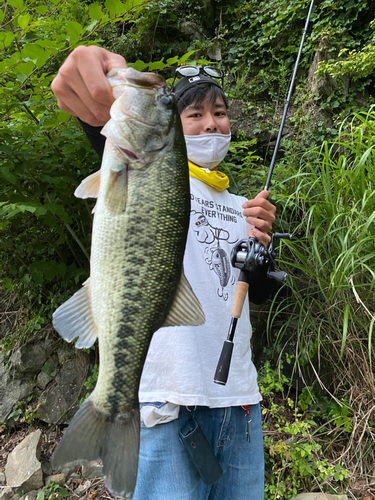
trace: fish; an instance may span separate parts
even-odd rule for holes
[[[74,193],[79,198],[97,198],[94,215],[90,262],[90,277],[76,293],[53,313],[53,326],[66,341],[71,342],[76,339],[76,348],[89,348],[98,338],[99,350],[99,373],[95,388],[76,413],[52,456],[52,465],[55,470],[76,465],[86,465],[95,460],[102,460],[105,485],[112,494],[127,499],[132,498],[136,485],[140,439],[140,418],[138,392],[142,370],[153,333],[163,326],[204,324],[205,318],[201,306],[183,272],[183,259],[189,223],[190,201],[188,164],[182,126],[174,97],[161,77],[152,73],[141,73],[132,68],[122,70],[111,70],[107,76],[112,86],[115,100],[110,111],[111,118],[102,130],[106,140],[101,169],[82,181]]]
[[[229,281],[231,274],[229,259],[227,254],[220,246],[210,249],[212,256],[211,263],[214,271],[219,278],[220,282],[220,286],[224,288],[226,287]]]

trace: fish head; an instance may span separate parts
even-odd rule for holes
[[[111,118],[101,132],[108,138],[124,153],[128,156],[128,161],[132,164],[132,168],[137,168],[136,162],[140,164],[139,169],[146,161],[153,160],[158,153],[172,148],[174,140],[174,126],[180,120],[175,99],[161,76],[154,73],[142,73],[130,68],[123,70],[112,70],[107,76],[113,88],[113,94],[116,99],[110,110]]]

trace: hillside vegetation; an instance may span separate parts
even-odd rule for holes
[[[267,458],[267,499],[289,499],[299,491],[345,492],[355,498],[375,490],[371,484],[375,460],[374,439],[374,347],[375,297],[374,292],[375,140],[375,41],[375,4],[370,0],[316,0],[301,59],[288,118],[271,185],[271,196],[278,209],[275,230],[292,233],[294,239],[282,242],[278,251],[278,267],[288,272],[288,283],[278,287],[265,316],[264,354],[257,360],[264,397],[265,443]],[[122,55],[138,70],[158,71],[170,82],[176,67],[185,63],[218,65],[226,72],[225,89],[231,102],[241,101],[240,113],[233,117],[235,136],[222,168],[230,177],[232,191],[251,198],[264,186],[286,96],[309,6],[310,0],[185,0],[135,1],[21,0],[0,1],[0,224],[0,293],[2,305],[0,349],[7,356],[43,328],[49,328],[52,312],[88,278],[93,203],[75,199],[72,193],[81,180],[100,166],[75,118],[58,109],[49,85],[65,58],[79,44],[97,44]]]

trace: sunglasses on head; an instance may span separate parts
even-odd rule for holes
[[[207,66],[195,66],[185,65],[187,66],[182,66],[176,69],[174,79],[172,83],[172,89],[177,78],[186,77],[192,77],[197,76],[202,73],[209,77],[221,80],[221,86],[223,86],[224,72],[220,69],[215,67]]]

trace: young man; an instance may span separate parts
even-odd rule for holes
[[[264,468],[260,400],[256,371],[251,359],[250,341],[251,329],[248,307],[244,309],[238,322],[230,373],[226,386],[214,384],[215,370],[228,329],[235,287],[239,272],[230,266],[230,251],[237,241],[253,234],[266,246],[271,239],[268,235],[275,217],[275,208],[267,199],[268,193],[264,191],[251,201],[228,193],[228,178],[217,171],[217,166],[227,153],[230,142],[230,125],[225,97],[219,82],[202,69],[192,77],[177,74],[180,78],[174,88],[185,136],[189,161],[191,198],[191,217],[184,261],[184,271],[205,312],[206,324],[196,327],[174,327],[162,328],[154,334],[143,371],[139,394],[142,422],[138,477],[134,500],[243,500],[262,500],[264,493]],[[97,47],[79,47],[66,60],[52,86],[61,108],[79,117],[92,144],[100,152],[104,143],[98,127],[109,119],[109,108],[113,100],[105,75],[110,69],[127,66],[122,57]],[[179,432],[191,423],[200,427],[224,473],[214,484],[208,485],[201,480],[180,440]],[[261,303],[267,299],[272,288],[272,282],[261,267],[248,289],[252,302]]]

